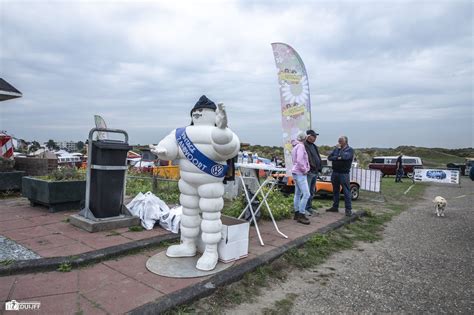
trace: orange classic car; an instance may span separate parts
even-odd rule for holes
[[[332,166],[323,166],[322,170],[320,174],[317,179],[315,193],[321,196],[326,196],[333,193],[333,187],[331,182]],[[278,185],[281,191],[285,193],[294,193],[294,182],[292,177],[283,174],[278,177]],[[350,185],[352,200],[357,200],[359,197],[359,192],[360,184],[354,181],[350,181]],[[340,190],[342,194],[342,186]]]

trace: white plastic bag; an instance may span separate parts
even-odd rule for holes
[[[169,207],[160,199],[150,192],[143,194],[141,192],[126,206],[132,214],[138,216],[141,220],[141,225],[147,230],[152,230],[156,222],[160,219],[163,213],[169,212]]]
[[[142,211],[142,207],[141,205],[144,199],[145,199],[145,195],[143,193],[139,192],[136,197],[132,199],[132,201],[126,205],[127,209],[132,213],[130,214],[140,217],[140,212]]]
[[[179,229],[182,211],[182,207],[181,206],[170,209],[165,202],[151,192],[148,192],[144,194],[140,192],[127,206],[130,212],[141,219],[141,225],[147,230],[152,230],[157,221],[159,221],[161,227],[173,233],[178,233]]]
[[[163,213],[163,215],[160,220],[159,224],[165,229],[175,234],[179,232],[181,218],[182,212],[182,206],[178,206],[169,210],[168,213]]]

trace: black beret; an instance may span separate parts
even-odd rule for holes
[[[209,99],[204,95],[202,95],[191,111],[190,113],[192,116],[192,112],[195,110],[202,108],[207,108],[211,109],[215,111],[217,108],[215,103]]]

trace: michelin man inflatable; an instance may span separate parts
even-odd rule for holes
[[[179,159],[180,175],[179,185],[180,195],[180,203],[183,208],[180,226],[181,232],[181,244],[170,246],[165,254],[169,257],[186,257],[195,256],[197,248],[196,243],[200,230],[205,249],[203,255],[197,260],[196,269],[208,271],[214,269],[218,260],[217,245],[221,238],[221,211],[223,207],[224,184],[223,180],[227,170],[226,160],[236,156],[240,148],[240,142],[238,138],[227,126],[227,117],[223,103],[217,105],[203,95],[191,111],[192,122],[190,126],[175,129],[155,146],[150,146],[153,153],[157,154],[160,159],[169,160]]]

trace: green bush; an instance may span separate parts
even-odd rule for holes
[[[147,177],[142,178],[134,177],[127,177],[126,188],[126,194],[131,196],[135,196],[140,192],[145,193],[149,191],[152,191],[152,182],[151,178]]]
[[[132,196],[136,196],[139,192],[145,193],[149,191],[153,192],[157,196],[168,204],[179,204],[179,193],[178,183],[174,181],[162,181],[158,180],[155,191],[153,188],[153,178],[150,176],[127,176],[126,194]]]
[[[269,206],[272,211],[273,216],[275,220],[280,220],[284,219],[289,218],[293,215],[293,195],[286,196],[277,190],[273,190],[268,196],[267,201]],[[234,217],[238,217],[243,210],[247,204],[244,194],[234,201],[228,206],[224,207],[223,214]],[[265,204],[264,204],[259,208],[262,212],[262,218],[267,220],[271,219]],[[265,195],[268,191],[267,188],[263,188],[263,192]],[[260,194],[257,198],[261,201],[262,197]]]
[[[86,175],[85,171],[81,170],[76,169],[78,168],[72,167],[64,167],[53,170],[49,175],[45,176],[38,176],[38,179],[39,178],[50,181],[65,181],[84,180],[86,179]]]

